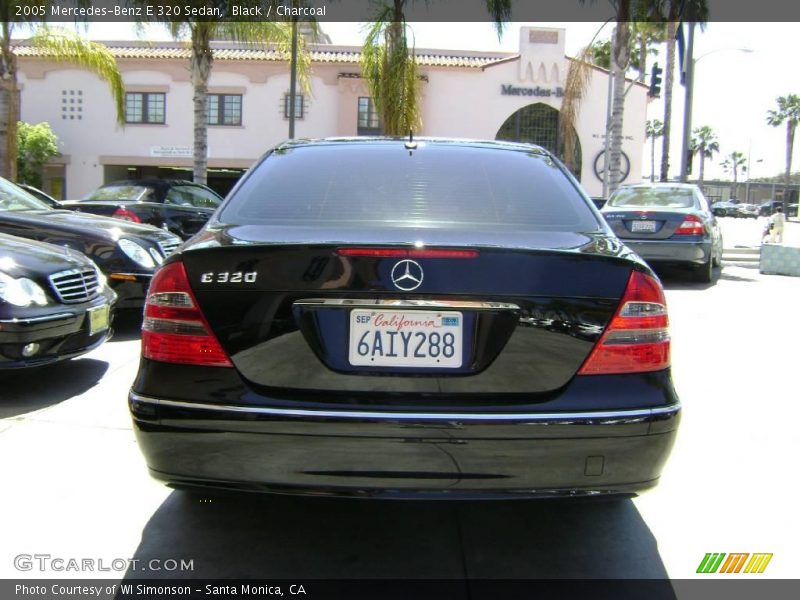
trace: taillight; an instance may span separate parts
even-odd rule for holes
[[[142,328],[142,353],[145,358],[162,362],[197,365],[232,367],[231,362],[203,316],[189,285],[183,262],[172,262],[156,272],[148,291]]]
[[[701,218],[694,215],[687,215],[684,220],[674,233],[676,235],[703,235],[705,232],[705,228]]]
[[[648,275],[635,271],[631,275],[617,311],[600,339],[580,370],[580,375],[614,374],[655,371],[664,369],[670,366],[670,339],[668,329],[668,320],[665,297],[659,281]]]
[[[116,209],[112,215],[112,217],[136,223],[141,223],[140,217],[134,212],[123,206]]]

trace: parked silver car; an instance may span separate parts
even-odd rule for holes
[[[737,212],[735,216],[743,218],[751,218],[756,219],[759,215],[759,207],[754,204],[737,204]]]
[[[721,264],[723,246],[721,230],[705,196],[697,185],[673,183],[654,183],[622,186],[615,191],[601,211],[614,232],[626,245],[635,251],[651,265],[666,264],[678,264],[691,267],[696,280],[707,283],[712,282],[712,268]]]

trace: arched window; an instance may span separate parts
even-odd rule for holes
[[[560,114],[558,110],[541,102],[523,107],[511,115],[498,130],[496,140],[511,141],[536,144],[550,151],[567,164],[571,161],[564,160],[564,145],[560,132],[559,122]],[[572,162],[574,166],[573,173],[580,180],[582,158],[580,141],[573,128],[575,145]]]

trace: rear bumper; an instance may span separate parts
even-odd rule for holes
[[[712,247],[712,241],[674,241],[664,240],[654,241],[632,240],[622,240],[625,245],[634,251],[648,263],[680,263],[698,265],[706,263],[711,259]]]
[[[613,411],[514,414],[420,413],[305,410],[196,403],[153,398],[131,392],[129,399],[136,435],[152,475],[177,487],[194,486],[299,494],[305,493],[350,496],[475,498],[480,497],[548,497],[564,495],[635,494],[656,484],[675,439],[680,416],[680,405]]]

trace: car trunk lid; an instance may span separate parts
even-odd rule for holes
[[[631,272],[631,261],[619,259],[627,251],[612,237],[596,234],[425,230],[336,232],[349,243],[335,243],[317,229],[314,240],[295,228],[247,226],[201,234],[182,255],[191,288],[208,323],[239,373],[252,385],[273,396],[307,394],[366,402],[377,392],[403,402],[412,397],[437,398],[446,403],[448,397],[547,394],[565,385],[580,369],[618,305]],[[400,239],[417,239],[417,244],[399,243]],[[469,238],[469,246],[454,243]]]

